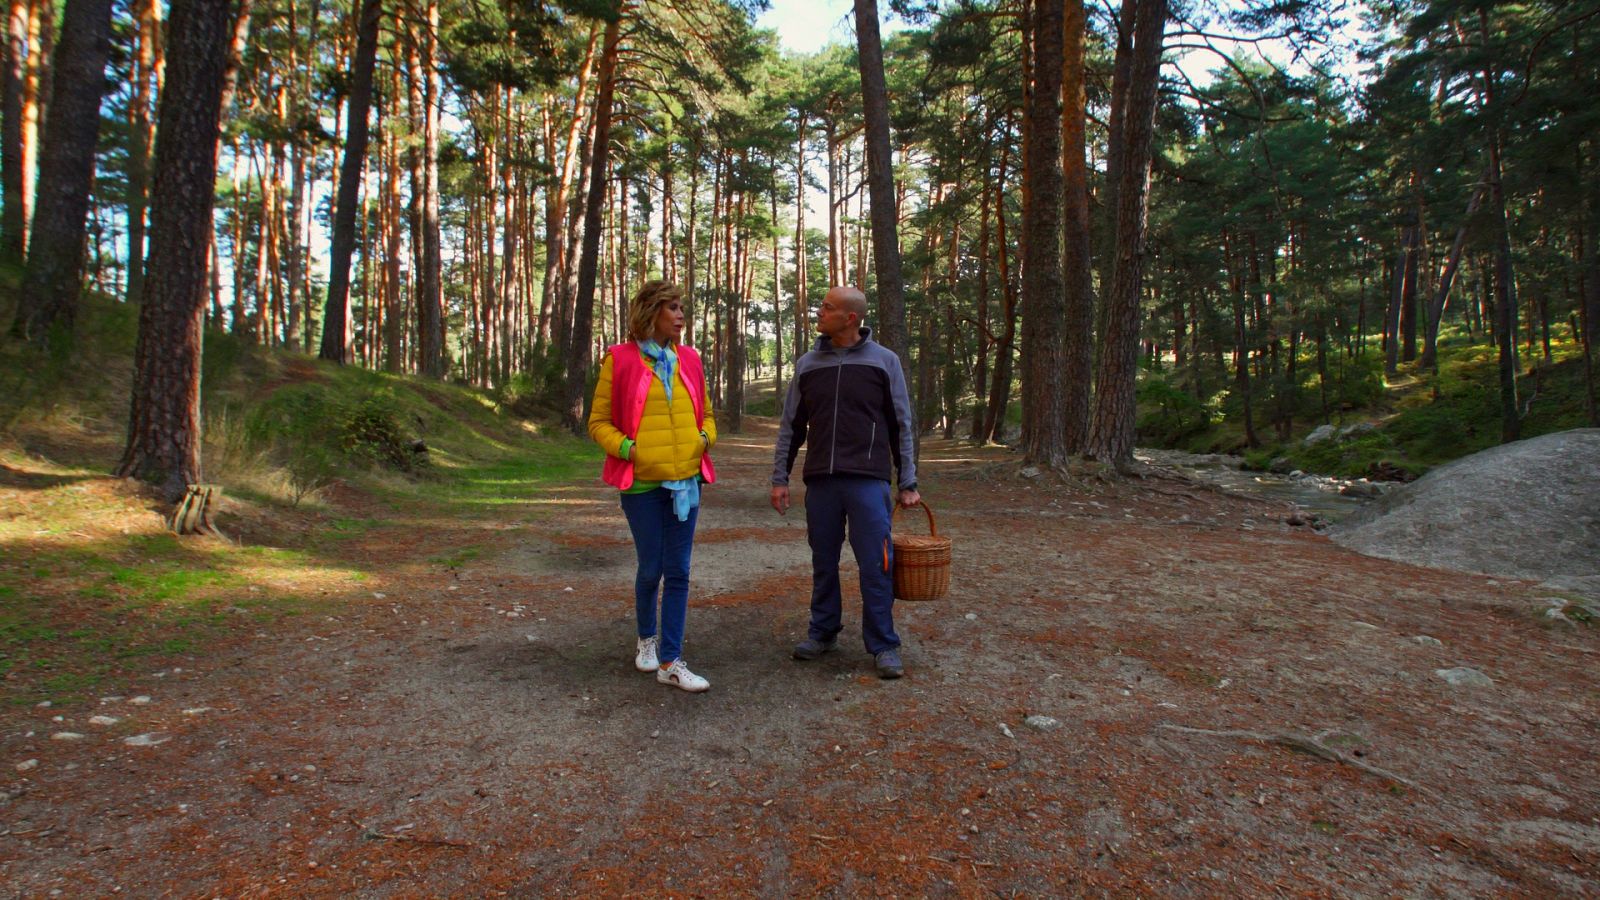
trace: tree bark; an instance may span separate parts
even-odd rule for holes
[[[602,220],[605,205],[614,86],[621,32],[621,12],[607,23],[598,74],[594,135],[591,147],[590,186],[587,197],[582,248],[578,265],[578,281],[566,370],[565,425],[576,434],[585,433],[585,397],[592,356],[591,338]]]
[[[230,62],[229,46],[237,4],[212,0],[173,0],[169,22],[170,59],[166,86],[160,102],[151,199],[151,233],[146,300],[141,309],[128,440],[117,474],[156,483],[167,500],[175,501],[201,477],[200,383],[203,315],[205,306],[207,253],[210,245],[223,88]]]
[[[135,305],[141,303],[143,292],[149,159],[153,135],[150,113],[155,91],[157,48],[161,18],[161,4],[156,0],[139,0],[134,4],[135,50],[132,93],[129,104],[129,127],[126,170],[127,241],[126,302]]]
[[[1097,395],[1089,449],[1097,459],[1120,466],[1130,461],[1134,447],[1136,407],[1135,381],[1139,343],[1139,324],[1153,130],[1165,22],[1167,18],[1167,0],[1139,0],[1136,17],[1134,55],[1123,128],[1124,151],[1117,197],[1116,263],[1107,304],[1106,328],[1100,362]]]
[[[1027,96],[1026,112],[1028,133],[1023,172],[1028,187],[1024,190],[1022,288],[1023,393],[1026,399],[1022,429],[1025,463],[1055,467],[1065,464],[1063,374],[1064,291],[1061,250],[1063,183],[1061,140],[1062,136],[1063,15],[1061,2],[1042,0],[1033,4],[1033,85]]]
[[[1443,313],[1459,267],[1469,226],[1481,202],[1487,187],[1487,176],[1474,190],[1462,221],[1459,226],[1433,299],[1428,306],[1423,350],[1419,364],[1421,368],[1430,369],[1437,373],[1437,342]]]
[[[351,315],[349,270],[355,242],[355,222],[369,135],[369,118],[379,22],[382,10],[381,0],[362,0],[359,17],[350,94],[346,108],[346,137],[333,222],[330,249],[330,271],[319,357],[342,365],[350,360],[351,338]]]
[[[419,371],[430,378],[444,378],[449,372],[449,362],[445,340],[438,178],[439,126],[439,82],[434,63],[434,36],[438,32],[439,12],[436,0],[426,2],[424,30],[412,61],[413,79],[419,90],[423,143],[418,167],[422,180],[419,205],[418,288],[415,302],[418,319]]]
[[[107,82],[105,68],[110,48],[111,0],[68,0],[63,19],[63,36],[53,59],[54,85],[41,151],[39,186],[30,234],[28,256],[13,334],[43,344],[55,330],[70,336],[82,288],[87,218],[94,174],[101,100]]]
[[[878,342],[895,353],[899,359],[903,376],[909,385],[909,342],[897,226],[897,208],[892,168],[888,98],[884,74],[876,0],[855,0],[854,6],[859,53],[859,68],[862,82],[873,255],[877,294],[876,314]]]
[[[1088,202],[1088,168],[1085,153],[1086,114],[1084,45],[1086,34],[1086,13],[1083,0],[1064,0],[1062,78],[1063,109],[1062,140],[1064,187],[1063,231],[1064,322],[1062,379],[1063,391],[1063,445],[1068,454],[1081,453],[1088,446],[1092,394],[1095,303],[1092,278],[1091,239]]]
[[[0,112],[0,188],[3,192],[3,213],[0,217],[0,266],[19,267],[24,263],[27,222],[24,187],[26,179],[23,119],[28,47],[28,0],[8,0],[6,40],[3,59],[0,63],[0,98],[4,108]]]

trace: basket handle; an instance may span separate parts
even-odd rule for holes
[[[912,507],[921,507],[924,511],[926,515],[931,536],[938,536],[933,513],[927,503],[921,500]],[[891,516],[891,531],[893,528],[894,519],[903,508],[909,508],[897,503],[896,503]]]

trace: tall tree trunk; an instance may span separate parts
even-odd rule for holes
[[[23,74],[22,151],[22,201],[25,235],[30,235],[37,202],[42,135],[52,94],[53,60],[55,41],[55,0],[29,0],[26,26],[28,53]],[[24,237],[25,244],[31,238]]]
[[[798,115],[797,130],[797,143],[795,164],[796,174],[796,219],[795,242],[796,272],[795,284],[794,353],[797,358],[806,351],[809,332],[809,304],[807,278],[807,239],[805,226],[806,200],[805,145],[807,129],[807,114],[802,110]]]
[[[989,323],[989,274],[991,195],[988,184],[990,155],[992,151],[992,139],[986,139],[979,182],[980,226],[976,289],[976,358],[972,380],[974,401],[971,413],[970,440],[981,443],[990,437],[985,431],[986,388],[988,381],[989,349],[993,341]]]
[[[897,208],[892,169],[888,99],[884,73],[876,0],[855,0],[854,6],[859,52],[859,67],[862,85],[873,254],[878,299],[876,305],[877,341],[899,356],[902,374],[909,384],[909,342],[897,226]]]
[[[7,31],[3,57],[0,63],[0,99],[4,107],[0,111],[0,187],[3,191],[3,213],[0,217],[0,267],[20,267],[24,261],[27,223],[24,186],[26,179],[24,143],[25,92],[28,57],[29,0],[7,0]]]
[[[383,179],[383,210],[384,280],[383,369],[394,374],[404,371],[404,360],[402,348],[404,321],[401,310],[400,282],[401,262],[401,236],[400,223],[401,189],[400,183],[402,162],[398,149],[398,139],[392,129],[381,131]],[[390,68],[390,104],[397,103],[401,93],[399,66]]]
[[[1520,413],[1518,406],[1516,378],[1518,365],[1516,355],[1516,300],[1503,178],[1501,131],[1499,122],[1492,120],[1487,127],[1491,226],[1495,245],[1493,270],[1498,372],[1502,418],[1502,442],[1516,441],[1520,435]],[[1484,105],[1494,116],[1498,74],[1487,64],[1482,72]],[[1482,36],[1487,43],[1490,36],[1489,11],[1483,8],[1478,12]]]
[[[1026,398],[1022,431],[1025,463],[1057,467],[1065,463],[1066,449],[1064,445],[1063,346],[1064,291],[1061,249],[1063,185],[1062,148],[1063,7],[1058,1],[1042,0],[1033,4],[1033,85],[1027,96],[1027,142],[1022,175],[1029,185],[1024,192],[1022,286],[1023,393]]]
[[[151,108],[156,90],[157,47],[162,14],[159,0],[138,0],[133,5],[136,49],[132,68],[133,80],[129,109],[126,173],[127,241],[126,302],[135,305],[141,303],[143,291],[149,159],[153,137]]]
[[[1386,312],[1384,331],[1385,372],[1391,379],[1397,375],[1400,349],[1400,324],[1404,302],[1404,290],[1409,264],[1414,260],[1410,253],[1414,223],[1405,225],[1401,233],[1401,247],[1396,257],[1392,273],[1390,297]]]
[[[1459,226],[1433,298],[1427,309],[1423,351],[1419,363],[1421,368],[1433,370],[1437,374],[1437,342],[1443,313],[1459,267],[1469,226],[1487,189],[1487,176],[1475,187],[1462,221]]]
[[[1502,442],[1516,441],[1520,435],[1520,414],[1517,395],[1516,300],[1504,192],[1498,128],[1491,128],[1490,143],[1490,184],[1492,225],[1495,243],[1493,270],[1496,339],[1498,348],[1498,376],[1502,418]]]
[[[206,268],[211,229],[223,89],[230,61],[229,46],[237,4],[212,0],[172,0],[169,22],[170,60],[166,86],[161,95],[151,198],[151,234],[146,299],[141,309],[128,440],[116,474],[156,483],[167,500],[174,501],[201,478],[200,378]]]
[[[591,30],[584,60],[579,73],[572,117],[568,127],[563,151],[561,173],[554,192],[547,192],[546,217],[546,257],[541,304],[540,344],[554,340],[558,347],[563,346],[566,330],[553,328],[553,320],[564,317],[565,301],[563,294],[566,271],[563,265],[569,236],[566,229],[571,201],[571,191],[580,158],[580,143],[589,119],[586,95],[594,68],[601,28],[596,24]]]
[[[110,47],[111,0],[68,0],[63,19],[63,36],[53,59],[54,85],[41,153],[39,191],[36,200],[18,314],[13,326],[14,335],[43,344],[56,329],[70,336],[81,292],[89,201],[93,181],[101,99],[106,84],[105,69]]]
[[[330,243],[330,271],[319,358],[342,364],[350,361],[351,309],[349,295],[349,270],[355,242],[355,221],[368,142],[369,118],[379,22],[382,10],[381,0],[362,0],[358,23],[350,94],[346,110],[346,136]]]
[[[1118,229],[1118,200],[1126,151],[1125,147],[1126,109],[1131,84],[1134,56],[1134,31],[1139,0],[1122,0],[1121,8],[1115,17],[1116,34],[1109,114],[1107,125],[1106,172],[1100,205],[1103,241],[1099,265],[1099,287],[1102,301],[1097,310],[1098,333],[1103,336],[1105,332],[1106,299],[1110,293],[1114,275]]]
[[[999,168],[993,188],[995,213],[997,274],[1001,283],[1002,301],[1002,339],[996,344],[994,368],[985,415],[983,441],[997,441],[1002,437],[1012,378],[1016,316],[1016,293],[1009,269],[1006,214],[1004,200],[1010,144],[1009,125],[1001,131],[1002,148]]]
[[[1081,453],[1088,446],[1093,376],[1093,347],[1095,318],[1088,197],[1088,168],[1085,153],[1086,111],[1084,45],[1086,37],[1086,13],[1083,0],[1063,0],[1063,24],[1062,93],[1063,97],[1062,148],[1064,187],[1063,234],[1065,251],[1063,261],[1064,321],[1062,373],[1063,399],[1063,444],[1067,454]]]
[[[1418,202],[1413,224],[1409,230],[1400,303],[1400,314],[1401,360],[1409,363],[1417,359],[1417,318],[1420,272],[1422,265],[1422,236],[1425,228],[1422,205]]]
[[[444,378],[449,372],[449,362],[445,340],[438,178],[439,126],[439,82],[434,63],[434,36],[438,32],[439,12],[436,0],[427,0],[422,33],[414,42],[415,53],[411,64],[414,82],[420,91],[421,120],[423,139],[418,167],[423,178],[418,203],[419,240],[417,251],[419,265],[418,286],[415,303],[418,320],[419,371],[430,378]]]
[[[578,280],[573,319],[572,337],[567,357],[564,415],[566,426],[578,435],[585,430],[585,396],[592,355],[592,325],[602,220],[605,204],[614,86],[621,31],[621,12],[607,24],[598,75],[594,135],[591,147],[590,187],[587,198],[582,249],[578,265]]]
[[[1135,435],[1135,380],[1139,339],[1139,322],[1153,130],[1165,22],[1167,18],[1167,0],[1139,0],[1136,16],[1134,58],[1123,127],[1124,151],[1117,200],[1116,264],[1107,304],[1106,328],[1100,362],[1095,413],[1091,428],[1090,451],[1097,459],[1120,466],[1131,460]]]

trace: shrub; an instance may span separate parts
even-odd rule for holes
[[[353,409],[343,416],[342,450],[353,460],[390,467],[406,472],[413,472],[426,462],[426,456],[413,451],[413,441],[404,435],[398,423],[400,413],[394,397],[388,391],[381,391],[365,398]]]
[[[246,426],[251,443],[265,451],[269,459],[284,470],[288,478],[292,500],[296,505],[307,495],[331,483],[338,474],[342,455],[338,441],[338,424],[344,418],[334,395],[323,384],[303,383],[283,387],[275,392],[250,413]]]
[[[1142,377],[1137,388],[1138,417],[1136,429],[1140,441],[1170,447],[1186,436],[1206,429],[1210,424],[1210,416],[1203,403],[1162,375],[1151,373]]]

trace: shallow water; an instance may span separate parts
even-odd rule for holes
[[[1351,484],[1363,486],[1369,483],[1361,479],[1345,479],[1314,475],[1289,476],[1265,472],[1242,471],[1239,467],[1242,460],[1238,457],[1217,454],[1199,455],[1179,451],[1140,448],[1135,453],[1136,459],[1151,465],[1174,470],[1195,481],[1217,486],[1236,493],[1273,500],[1290,502],[1328,523],[1339,521],[1376,497],[1343,496],[1340,491]],[[1379,491],[1388,487],[1380,483]]]

